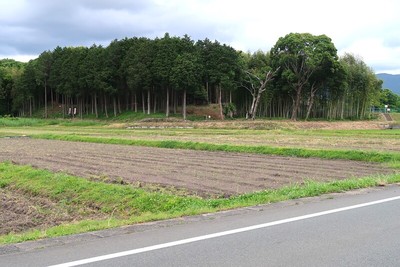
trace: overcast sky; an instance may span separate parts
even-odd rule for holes
[[[326,34],[332,39],[341,56],[345,51],[359,56],[376,72],[386,72],[400,75],[400,0],[365,1],[359,0],[338,0],[334,1],[312,0],[243,0],[239,1],[233,0],[0,0],[0,58],[12,58],[23,61],[36,57],[45,50],[51,50],[58,46],[89,46],[94,43],[108,45],[111,40],[135,36],[162,37],[166,31],[171,35],[180,36],[187,34],[195,40],[207,38],[227,44],[244,51],[269,50],[279,38],[291,32],[308,32],[315,35]]]

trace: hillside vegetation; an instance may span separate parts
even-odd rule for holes
[[[386,89],[390,89],[393,92],[399,95],[400,95],[400,74],[394,74],[380,73],[376,75],[378,76],[377,77],[383,81],[383,83],[382,88]]]
[[[48,118],[51,110],[59,107],[61,117],[112,117],[129,110],[146,114],[164,113],[166,117],[180,113],[183,119],[187,119],[187,105],[196,105],[217,104],[218,119],[230,117],[254,118],[259,117],[301,119],[321,118],[328,119],[356,119],[369,118],[371,106],[380,106],[381,84],[372,71],[359,57],[349,54],[338,57],[336,48],[331,39],[325,35],[314,36],[308,33],[291,33],[278,39],[275,45],[267,52],[244,53],[224,44],[207,39],[194,41],[189,36],[173,37],[167,34],[162,38],[150,39],[141,37],[125,38],[121,40],[115,40],[105,47],[94,45],[90,47],[57,47],[51,51],[45,51],[36,59],[22,65],[18,63],[7,60],[0,64],[0,115],[9,115],[31,117],[40,109],[41,117]]]

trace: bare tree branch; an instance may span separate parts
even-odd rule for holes
[[[248,113],[254,121],[255,118],[258,105],[261,98],[262,93],[266,91],[267,87],[267,84],[273,79],[277,72],[278,72],[279,68],[274,71],[270,70],[265,73],[264,79],[259,78],[258,76],[254,74],[249,71],[245,71],[248,77],[248,83],[250,84],[251,88],[247,86],[242,86],[245,88],[251,93],[252,97],[253,97],[252,102],[250,109]],[[257,83],[258,81],[259,85],[257,88],[255,85],[256,81]]]

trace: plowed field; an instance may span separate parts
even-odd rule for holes
[[[314,158],[298,158],[239,153],[212,152],[154,148],[118,145],[72,142],[23,138],[0,138],[0,161],[12,161],[19,164],[29,164],[35,167],[47,169],[53,171],[61,171],[88,178],[104,177],[117,178],[129,183],[155,184],[185,189],[190,192],[202,195],[229,195],[257,191],[269,188],[276,188],[295,183],[300,183],[307,179],[322,181],[328,181],[353,177],[360,177],[380,173],[389,173],[393,171],[378,164],[341,160],[326,160]]]

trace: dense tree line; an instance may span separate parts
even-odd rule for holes
[[[128,38],[113,41],[106,47],[94,45],[90,47],[57,47],[52,51],[45,51],[36,59],[24,64],[9,60],[0,60],[0,114],[13,114],[21,116],[30,116],[37,110],[44,110],[43,116],[47,117],[50,109],[61,109],[63,116],[81,116],[88,114],[114,116],[126,110],[145,113],[164,112],[168,117],[172,113],[181,113],[186,119],[186,105],[218,104],[221,118],[227,115],[252,118],[259,116],[297,119],[320,118],[338,119],[366,117],[372,105],[377,105],[382,98],[381,81],[376,78],[373,72],[361,59],[349,54],[338,58],[336,49],[330,38],[324,35],[316,36],[309,34],[291,33],[279,39],[273,48],[268,52],[243,53],[217,41],[205,40],[194,41],[188,36],[172,37],[167,34],[162,38]]]
[[[9,59],[0,60],[0,115],[5,114],[13,114],[13,100],[12,91],[17,87],[16,82],[24,71],[24,63],[19,62]]]

